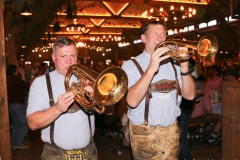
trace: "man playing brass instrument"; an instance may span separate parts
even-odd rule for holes
[[[170,50],[166,47],[160,47],[156,49],[154,48],[162,41],[166,40],[167,30],[164,24],[158,21],[150,21],[143,28],[141,36],[143,43],[145,43],[145,50],[133,60],[128,60],[123,63],[122,68],[126,73],[128,77],[128,92],[126,98],[128,105],[128,110],[127,114],[130,121],[129,126],[132,151],[134,159],[139,160],[146,160],[178,159],[179,149],[179,143],[180,131],[177,122],[177,118],[181,112],[179,106],[180,105],[182,96],[187,99],[190,100],[194,99],[195,95],[195,85],[188,67],[188,61],[175,63],[166,61],[169,57],[169,55],[164,55],[164,53]],[[179,47],[180,52],[187,52],[187,48],[183,47]],[[182,54],[182,56],[187,56],[186,54]]]
[[[74,41],[68,38],[59,38],[54,42],[52,58],[56,69],[48,74],[36,78],[33,82],[30,89],[27,112],[27,118],[29,126],[32,130],[42,129],[41,136],[42,140],[45,142],[41,159],[44,160],[56,159],[60,160],[71,159],[77,159],[84,160],[88,159],[95,160],[97,159],[97,150],[93,141],[93,136],[95,129],[94,115],[90,112],[86,112],[74,103],[74,94],[71,90],[66,92],[64,84],[65,76],[70,66],[77,63],[78,52]],[[85,90],[92,93],[93,89],[91,87],[87,86]],[[77,81],[77,77],[73,75],[70,80],[73,82]]]

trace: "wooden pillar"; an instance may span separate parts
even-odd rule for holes
[[[16,64],[17,57],[16,57],[15,40],[15,36],[16,34],[19,30],[19,28],[15,27],[16,28],[11,27],[12,23],[13,15],[12,17],[13,7],[13,3],[5,3],[4,6],[4,21],[5,45],[6,64],[6,66],[10,64]]]
[[[236,160],[240,159],[240,154],[239,150],[240,146],[239,140],[240,142],[240,134],[239,136],[240,130],[240,122],[239,124],[240,118],[240,110],[239,105],[240,107],[240,101],[239,97],[240,93],[240,83],[226,82],[223,83],[222,100],[222,159],[225,160]]]
[[[3,15],[4,9],[4,2],[2,1],[0,1],[0,12],[1,10],[0,17],[0,63],[0,81],[2,85],[0,85],[0,142],[1,140],[0,147],[0,159],[3,160],[10,160],[12,159],[11,152],[10,130],[9,121],[8,104],[7,97],[7,93],[6,74],[6,62],[5,45],[4,26],[4,19]]]

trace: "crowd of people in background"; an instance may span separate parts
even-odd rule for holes
[[[215,123],[211,123],[210,135],[204,138],[204,128],[206,128],[208,124],[199,125],[196,130],[194,137],[198,143],[207,142],[209,145],[214,146],[221,144],[222,138],[222,125],[221,121],[222,121],[221,117],[222,113],[222,91],[223,83],[226,81],[234,83],[240,83],[240,65],[238,59],[229,59],[215,65],[210,66],[206,67],[203,67],[197,64],[190,63],[194,65],[192,75],[194,77],[196,84],[196,95],[195,99],[191,101],[187,101],[183,99],[181,106],[180,105],[182,112],[180,118],[179,116],[180,123],[179,123],[182,128],[181,142],[181,146],[180,159],[188,160],[192,159],[190,150],[189,145],[189,138],[193,137],[188,137],[189,133],[188,124],[190,119],[198,117],[205,114],[211,113],[219,115],[220,119]]]

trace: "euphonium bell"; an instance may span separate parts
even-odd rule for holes
[[[175,40],[166,40],[158,44],[155,48],[155,50],[158,48],[165,46],[169,48],[171,50],[165,53],[168,54],[169,54],[171,58],[172,58],[178,61],[182,61],[187,60],[193,56],[194,55],[194,51],[196,51],[199,58],[203,60],[208,60],[212,58],[216,55],[218,48],[218,43],[217,38],[213,35],[209,34],[204,36],[198,41],[193,41]],[[184,52],[179,51],[178,47],[184,47],[188,48],[188,52],[186,57],[185,55],[184,57],[180,54],[187,54]]]
[[[122,69],[114,67],[111,67],[105,70],[100,74],[83,66],[79,64],[75,64],[70,67],[67,72],[65,78],[65,88],[67,91],[71,91],[75,94],[75,98],[74,98],[85,110],[93,109],[100,114],[104,113],[105,109],[106,106],[110,106],[115,104],[121,100],[125,94],[127,90],[128,79],[126,74]],[[87,86],[91,86],[92,87],[94,91],[94,95],[93,97],[83,89]],[[71,87],[69,86],[70,78],[73,73],[78,79],[78,81],[71,84]]]

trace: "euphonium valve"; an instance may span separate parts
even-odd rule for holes
[[[65,89],[68,91],[72,91],[75,95],[75,101],[77,101],[85,110],[93,109],[100,114],[104,113],[105,109],[106,106],[110,106],[115,104],[121,100],[125,94],[127,90],[128,79],[126,74],[122,69],[114,67],[111,67],[105,70],[101,73],[100,74],[83,66],[79,64],[75,64],[70,67],[67,72],[65,78]],[[84,89],[86,86],[90,86],[93,88],[94,92],[94,96],[89,95]],[[70,78],[73,74],[78,78],[78,82],[72,82],[70,86]]]
[[[171,58],[172,58],[178,61],[187,60],[193,56],[195,51],[200,59],[204,60],[213,58],[216,54],[218,49],[218,43],[217,38],[213,35],[209,34],[204,36],[198,41],[186,41],[177,39],[175,40],[166,40],[158,44],[155,48],[156,51],[156,49],[164,46],[169,48],[169,51],[165,53],[168,54],[169,54]],[[180,47],[184,47],[188,48],[188,52],[181,52],[178,48]],[[187,54],[187,56],[183,56],[180,54]]]

